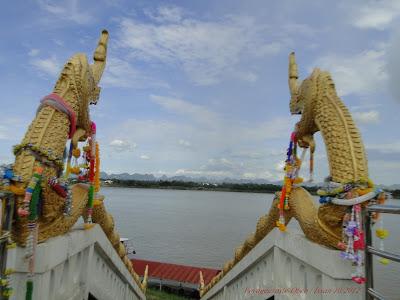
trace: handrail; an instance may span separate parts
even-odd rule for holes
[[[367,246],[367,251],[372,254],[385,258],[389,259],[393,261],[400,262],[400,255],[398,254],[392,253],[387,251],[383,251],[375,248],[371,246]]]
[[[381,300],[385,300],[384,296],[378,292],[371,288],[368,288],[367,291],[368,295],[369,295],[376,299]]]
[[[392,260],[393,261],[400,262],[400,255],[395,253],[390,252],[377,249],[372,246],[371,222],[371,218],[372,212],[386,213],[393,214],[400,214],[400,206],[396,205],[372,205],[366,207],[365,220],[364,225],[366,250],[365,253],[365,265],[366,287],[365,291],[367,300],[371,300],[375,299],[384,300],[384,296],[378,292],[374,289],[373,278],[373,255],[375,255]]]
[[[391,213],[389,214],[400,214],[400,206],[396,205],[370,205],[372,206],[367,206],[367,211],[370,212]]]

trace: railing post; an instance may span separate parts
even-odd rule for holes
[[[365,246],[365,264],[364,262],[365,268],[366,283],[365,288],[365,295],[366,300],[373,300],[373,297],[368,293],[368,289],[373,287],[373,256],[368,250],[368,246],[372,245],[371,223],[371,214],[368,210],[368,208],[366,208],[364,212],[364,218]]]
[[[8,253],[8,246],[9,238],[10,237],[6,236],[11,234],[12,224],[14,212],[14,196],[8,193],[0,193],[1,200],[0,205],[5,208],[4,212],[1,207],[0,212],[1,215],[0,220],[1,224],[0,225],[0,279],[5,279],[6,277],[11,278],[11,273],[7,276],[5,275],[8,264],[7,262],[8,258],[7,251]],[[9,297],[4,295],[4,293],[6,286],[0,286],[0,299],[8,299]],[[8,287],[9,282],[7,282]]]

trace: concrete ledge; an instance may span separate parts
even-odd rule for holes
[[[341,259],[337,250],[332,250],[309,241],[303,234],[298,233],[284,232],[274,229],[261,241],[227,274],[210,290],[201,299],[266,299],[266,297],[246,295],[245,289],[288,288],[309,288],[313,287],[326,288],[352,287],[361,290],[360,286],[351,281],[351,274],[354,270],[350,263]],[[288,295],[276,295],[274,299],[362,299],[363,292],[359,291],[356,295],[304,295],[300,297]]]
[[[39,244],[36,250],[34,287],[34,299],[87,299],[89,292],[99,299],[145,299],[145,296],[110,243],[99,225],[95,225],[91,230],[83,230],[83,228],[75,227],[65,235],[49,239],[46,243]],[[13,274],[13,285],[15,294],[12,299],[25,299],[25,285],[28,266],[25,256],[25,248],[18,247],[10,250],[10,258],[8,262],[8,268],[13,268],[17,272]]]

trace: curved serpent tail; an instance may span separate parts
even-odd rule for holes
[[[115,230],[115,226],[113,218],[111,214],[107,213],[106,209],[103,203],[103,197],[95,199],[101,202],[94,207],[92,215],[93,222],[98,223],[102,228],[104,232],[110,241],[120,257],[137,283],[140,285],[140,278],[134,270],[132,264],[130,260],[127,256],[126,250],[124,246],[120,241],[120,236]]]
[[[341,239],[341,234],[342,216],[346,208],[336,206],[333,208],[329,205],[321,205],[318,209],[313,198],[305,189],[299,187],[293,189],[289,201],[290,210],[285,211],[285,224],[287,225],[293,217],[296,219],[305,235],[308,239],[319,244],[334,248],[337,248],[337,244]],[[265,237],[276,227],[276,223],[279,219],[279,211],[278,207],[279,201],[279,192],[273,201],[270,209],[268,213],[260,218],[257,224],[255,233],[250,234],[243,244],[236,248],[234,258],[226,263],[223,269],[223,273],[225,274]],[[328,219],[329,225],[320,221],[321,218],[327,220],[326,213],[329,217]]]

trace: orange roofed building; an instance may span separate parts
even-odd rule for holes
[[[174,291],[183,294],[190,295],[195,298],[198,293],[200,274],[200,270],[202,273],[205,285],[209,283],[214,276],[218,274],[220,270],[208,268],[204,268],[182,265],[145,260],[137,259],[131,259],[135,271],[139,276],[143,277],[146,265],[148,265],[148,285],[154,287],[158,287],[161,289],[168,291]]]

